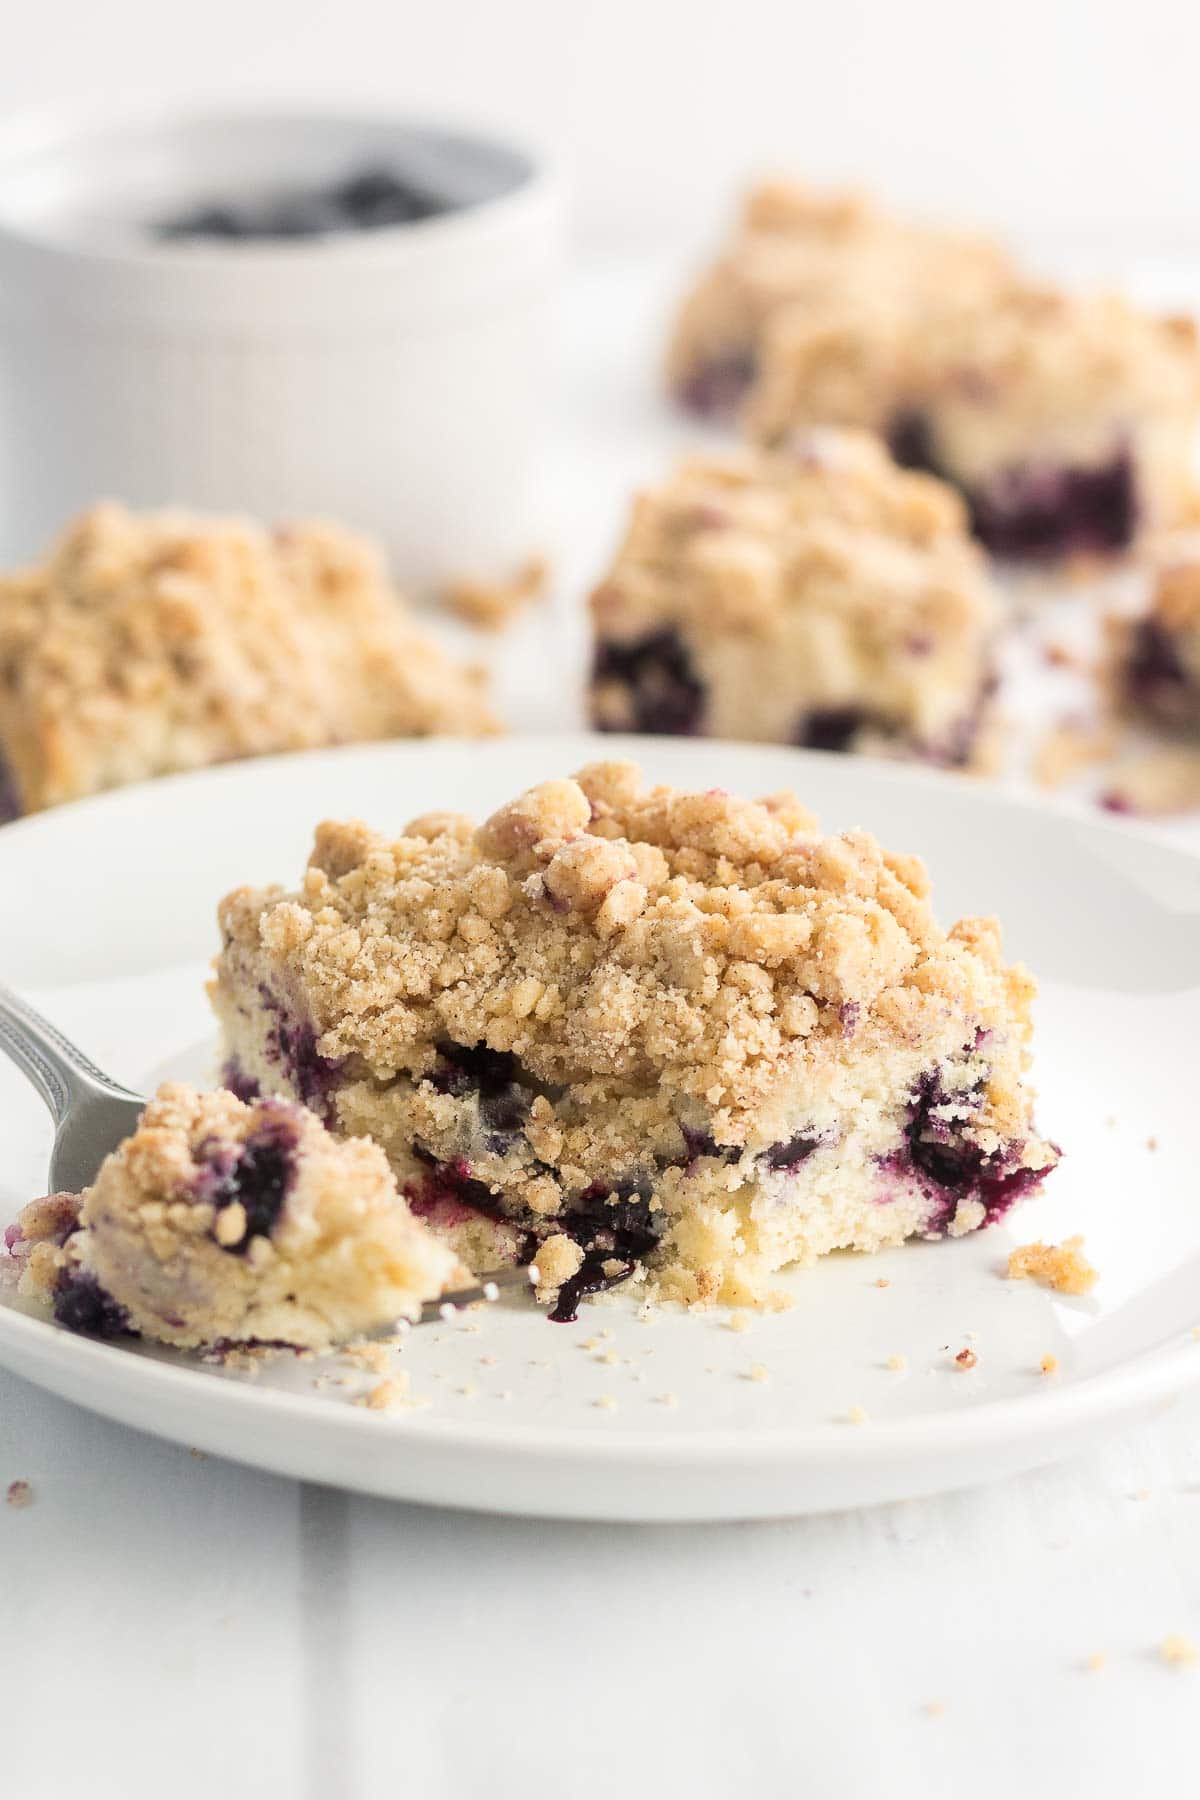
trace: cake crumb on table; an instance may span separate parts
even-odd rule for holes
[[[23,1478],[18,1478],[9,1483],[6,1492],[6,1504],[15,1509],[25,1508],[33,1503],[34,1491],[30,1482]]]
[[[862,1405],[855,1404],[847,1410],[846,1418],[849,1423],[858,1426],[864,1425],[869,1422],[870,1415]]]
[[[594,1403],[597,1408],[608,1411],[616,1411],[618,1408],[618,1402],[614,1396],[610,1395],[600,1395]]]
[[[733,1332],[740,1333],[747,1331],[750,1327],[751,1321],[750,1314],[744,1309],[733,1311],[725,1322],[727,1329]]]
[[[887,1359],[886,1366],[889,1371],[896,1372],[907,1372],[908,1364],[907,1357],[900,1353],[892,1353]]]
[[[657,1403],[669,1408],[675,1408],[678,1404],[678,1396],[673,1392],[668,1391],[655,1396]]]
[[[1006,1272],[1009,1279],[1031,1279],[1060,1293],[1079,1296],[1089,1293],[1098,1279],[1098,1272],[1086,1259],[1082,1252],[1084,1237],[1078,1234],[1065,1240],[1061,1245],[1047,1244],[1039,1241],[1015,1248],[1009,1255]]]
[[[746,1379],[758,1383],[768,1382],[770,1373],[767,1365],[761,1362],[756,1362],[751,1364],[746,1373]]]
[[[506,579],[487,580],[464,575],[451,579],[441,590],[442,604],[451,612],[477,628],[494,631],[502,630],[530,605],[545,595],[549,578],[549,563],[545,557],[535,556],[527,559]]]
[[[1107,1666],[1107,1653],[1101,1649],[1090,1654],[1084,1661],[1082,1666],[1085,1672],[1096,1673],[1101,1671]]]
[[[970,1371],[976,1367],[979,1359],[976,1353],[970,1347],[965,1347],[956,1353],[953,1359],[955,1366],[962,1371]]]
[[[1181,1633],[1167,1634],[1159,1646],[1159,1655],[1162,1661],[1170,1666],[1179,1667],[1191,1666],[1200,1661],[1200,1650],[1192,1639]]]
[[[1040,1372],[1044,1377],[1057,1373],[1059,1366],[1058,1359],[1051,1353],[1047,1353],[1042,1356],[1039,1366]]]

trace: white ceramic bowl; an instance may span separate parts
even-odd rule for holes
[[[424,581],[461,569],[494,570],[533,547],[544,525],[535,505],[550,373],[552,301],[560,254],[560,183],[543,158],[504,139],[371,114],[295,107],[285,111],[192,111],[132,120],[21,118],[0,130],[0,544],[7,560],[35,553],[72,512],[97,498],[247,511],[267,519],[321,513],[379,534],[403,578]],[[152,226],[198,202],[334,181],[368,164],[411,166],[415,158],[437,167],[471,203],[415,224],[309,239],[174,242],[156,236]]]

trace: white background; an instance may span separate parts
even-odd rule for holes
[[[698,1800],[960,1800],[1086,1792],[1102,1800],[1193,1792],[1199,1670],[1168,1670],[1155,1653],[1166,1632],[1200,1633],[1200,1412],[1194,1399],[1084,1460],[979,1492],[822,1520],[682,1529],[526,1525],[345,1498],[154,1445],[0,1376],[0,1487],[23,1475],[37,1491],[29,1510],[0,1509],[0,1680],[6,1701],[0,1791],[15,1798],[341,1800],[692,1795]],[[329,8],[293,0],[38,0],[3,12],[0,111],[31,103],[223,92],[361,95],[523,127],[558,144],[574,163],[576,249],[590,260],[702,244],[741,173],[775,166],[861,180],[930,211],[999,222],[1042,253],[1121,271],[1200,256],[1200,8],[1159,0],[988,0],[827,1],[601,0],[342,0]],[[590,414],[614,429],[623,391]],[[1110,1658],[1102,1674],[1082,1667],[1100,1649]]]
[[[743,169],[783,167],[882,184],[898,201],[999,222],[1038,243],[1079,245],[1103,258],[1200,247],[1200,108],[1196,104],[1200,9],[1185,0],[717,0],[259,0],[102,0],[11,1],[4,10],[0,108],[67,98],[282,89],[369,94],[422,110],[448,110],[520,124],[561,144],[577,164],[579,241],[601,250],[705,237],[715,200]]]

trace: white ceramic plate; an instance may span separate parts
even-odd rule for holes
[[[1200,1040],[1200,859],[1124,828],[1007,798],[964,781],[777,748],[568,736],[479,745],[399,745],[271,760],[131,789],[0,830],[0,974],[35,1000],[120,1079],[146,1090],[168,1074],[206,1078],[215,1049],[202,989],[217,897],[239,881],[295,880],[319,817],[357,814],[386,829],[435,806],[482,813],[534,781],[627,748],[659,779],[757,793],[792,784],[832,828],[862,825],[931,863],[940,916],[995,910],[1005,921],[1009,948],[1040,973],[1037,1070],[1042,1124],[1067,1152],[1047,1191],[1000,1228],[957,1242],[911,1245],[875,1259],[839,1257],[791,1278],[795,1309],[731,1332],[722,1313],[640,1319],[629,1302],[590,1306],[574,1326],[552,1326],[526,1301],[411,1333],[401,1359],[425,1408],[390,1416],[350,1404],[379,1378],[340,1360],[268,1362],[254,1378],[163,1352],[79,1340],[4,1296],[0,1309],[0,1362],[70,1399],[122,1422],[220,1454],[313,1480],[420,1501],[563,1517],[705,1519],[791,1514],[904,1496],[996,1477],[1047,1460],[1169,1397],[1200,1374],[1200,1219],[1195,1172],[1197,1044]],[[34,1095],[0,1065],[0,1216],[6,1219],[44,1183],[50,1132]],[[1070,1302],[1001,1276],[1011,1242],[1079,1232],[1102,1276],[1092,1297]],[[952,1360],[968,1344],[979,1360],[966,1374]]]

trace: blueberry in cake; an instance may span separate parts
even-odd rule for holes
[[[967,538],[963,505],[954,491],[926,476],[900,470],[868,433],[816,428],[794,434],[786,452],[751,452],[688,459],[658,487],[640,495],[614,565],[591,597],[595,641],[590,690],[591,719],[601,729],[786,742],[835,750],[872,748],[958,766],[981,754],[994,681],[993,654],[1000,609],[978,549]]]
[[[1158,571],[1148,607],[1138,617],[1113,620],[1108,625],[1110,655],[1105,672],[1118,710],[1145,724],[1175,734],[1200,737],[1200,554],[1194,544],[1184,555]]]
[[[684,396],[705,392],[707,357],[729,360],[731,338],[752,374],[744,393],[743,424],[759,442],[778,445],[798,425],[829,423],[867,427],[886,436],[898,460],[950,479],[962,490],[978,538],[997,556],[1036,563],[1078,553],[1107,555],[1124,550],[1142,530],[1175,523],[1192,489],[1192,444],[1200,414],[1200,350],[1192,320],[1155,316],[1112,294],[1077,294],[1030,280],[995,246],[897,222],[854,197],[823,197],[777,183],[751,195],[736,242],[685,303],[671,351],[672,380]]]
[[[373,546],[330,525],[308,524],[269,531],[248,522],[168,512],[140,515],[106,504],[76,520],[40,565],[0,579],[0,808],[26,813],[145,777],[253,755],[343,742],[450,732],[471,736],[497,729],[476,673],[461,668],[409,621]]]
[[[57,1195],[30,1203],[7,1234],[10,1252],[21,1262],[19,1292],[50,1302],[57,1320],[71,1329],[104,1338],[133,1333],[188,1349],[258,1342],[318,1350],[419,1313],[422,1302],[436,1297],[461,1274],[455,1256],[409,1212],[382,1151],[361,1139],[334,1140],[315,1116],[298,1104],[275,1098],[245,1104],[229,1092],[206,1093],[169,1083],[149,1102],[134,1134],[108,1158],[83,1196]]]
[[[298,888],[234,891],[219,909],[223,940],[212,991],[229,1065],[242,1090],[314,1095],[332,1131],[367,1135],[386,1151],[409,1205],[476,1271],[505,1258],[537,1262],[543,1292],[568,1319],[584,1294],[626,1281],[684,1303],[766,1304],[773,1272],[843,1247],[871,1251],[917,1236],[961,1235],[993,1221],[1040,1183],[1059,1153],[1036,1132],[1027,1077],[1033,979],[1003,962],[995,922],[969,918],[944,931],[934,919],[924,867],[858,831],[827,838],[790,793],[758,801],[645,786],[635,765],[610,761],[534,788],[476,827],[459,814],[428,814],[392,840],[358,823],[322,825]]]

